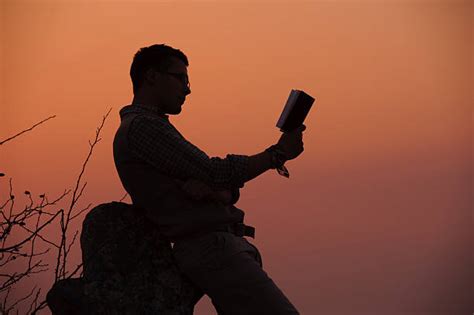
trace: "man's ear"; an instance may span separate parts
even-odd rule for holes
[[[151,68],[149,68],[145,73],[145,81],[150,85],[154,85],[156,81],[158,74],[159,73],[155,70]]]

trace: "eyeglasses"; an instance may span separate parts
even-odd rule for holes
[[[173,72],[159,71],[163,73],[169,74],[175,77],[183,83],[190,92],[190,84],[188,76],[186,73],[177,73]]]

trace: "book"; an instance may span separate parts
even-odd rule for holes
[[[303,91],[299,90],[292,89],[278,121],[276,125],[283,132],[289,132],[293,130],[302,125],[313,104],[315,99]]]

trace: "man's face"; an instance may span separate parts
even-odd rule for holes
[[[188,85],[188,78],[187,69],[184,63],[176,57],[171,57],[171,62],[167,70],[161,71],[155,71],[154,75],[155,79],[151,87],[159,108],[166,114],[175,115],[181,113],[181,106],[184,104],[186,96],[191,92]]]

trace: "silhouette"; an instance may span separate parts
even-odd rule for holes
[[[290,132],[284,132],[276,144],[270,146],[263,152],[253,155],[227,154],[225,158],[211,157],[188,141],[170,122],[169,115],[179,115],[187,97],[191,92],[187,70],[188,60],[184,53],[167,45],[162,44],[141,48],[134,56],[130,71],[134,96],[132,103],[120,109],[121,124],[115,135],[113,149],[115,165],[124,188],[131,197],[133,206],[120,203],[105,204],[93,209],[84,222],[81,244],[83,250],[84,276],[81,283],[69,283],[70,292],[76,291],[83,301],[77,304],[86,305],[80,312],[120,314],[192,314],[194,306],[204,294],[208,295],[219,314],[300,314],[262,268],[262,258],[258,249],[244,237],[255,237],[255,228],[244,223],[245,212],[235,206],[244,184],[270,169],[281,169],[286,161],[296,158],[303,152],[302,132],[306,129],[304,124]],[[49,301],[56,306],[58,315],[75,309],[68,299],[67,291],[58,284],[50,293]]]
[[[244,211],[234,206],[239,197],[239,190],[248,181],[271,169],[279,168],[288,160],[294,159],[303,152],[302,132],[305,128],[304,124],[292,132],[284,132],[278,142],[262,152],[252,156],[229,154],[224,158],[211,157],[189,142],[169,121],[169,115],[180,115],[187,95],[191,93],[187,71],[188,59],[180,50],[162,44],[142,48],[135,54],[130,71],[134,95],[132,103],[120,110],[121,124],[114,139],[114,159],[122,184],[131,197],[134,206],[144,209],[145,216],[153,222],[162,235],[173,243],[173,255],[180,270],[198,288],[208,295],[219,314],[298,314],[296,309],[263,270],[260,252],[244,236],[254,237],[254,227],[244,224]]]

